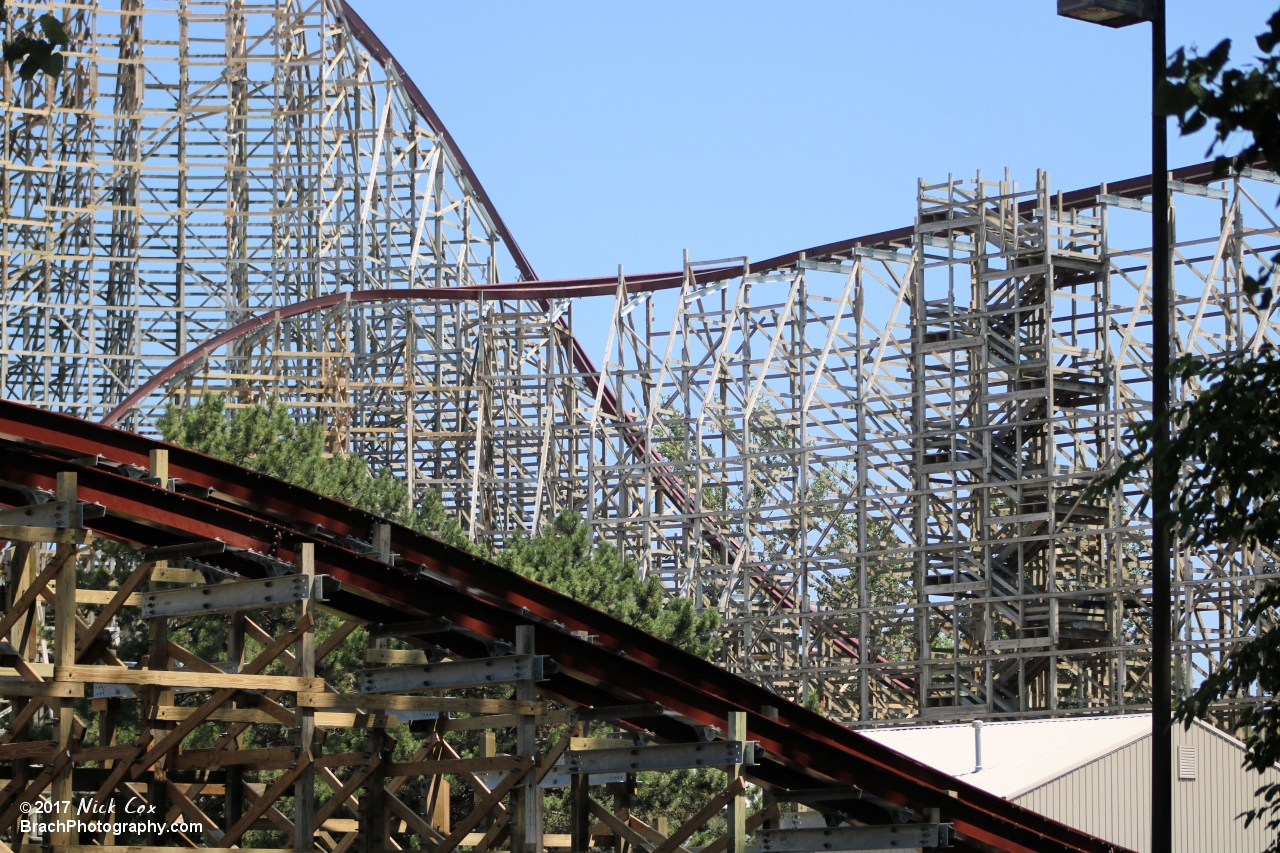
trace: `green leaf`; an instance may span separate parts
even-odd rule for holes
[[[48,59],[52,54],[52,48],[48,43],[41,40],[31,40],[27,49],[27,57],[18,70],[19,77],[24,80],[32,80],[36,73],[44,67]]]
[[[55,78],[60,77],[64,64],[64,57],[59,53],[52,53],[44,59],[40,66],[43,71],[49,76]]]
[[[69,44],[70,40],[61,22],[51,14],[46,14],[39,17],[37,20],[40,26],[51,45],[56,46]]]

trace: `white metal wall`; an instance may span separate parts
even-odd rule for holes
[[[1179,726],[1174,729],[1174,849],[1176,853],[1259,853],[1272,840],[1262,822],[1246,828],[1236,816],[1259,803],[1253,792],[1265,782],[1280,782],[1280,772],[1273,770],[1264,777],[1242,767],[1243,749],[1239,743],[1205,725],[1198,724],[1188,731]],[[1141,853],[1149,851],[1150,740],[1149,736],[1012,800],[1045,815]],[[1196,748],[1196,778],[1192,781],[1177,780],[1177,749],[1180,745]]]

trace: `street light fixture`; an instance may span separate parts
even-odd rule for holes
[[[1114,28],[1124,27],[1154,19],[1154,0],[1058,0],[1058,15]]]
[[[1167,149],[1167,116],[1158,112],[1156,101],[1159,86],[1166,76],[1165,0],[1057,0],[1058,15],[1117,28],[1145,21],[1152,23],[1151,82],[1152,108],[1152,345],[1153,417],[1161,423],[1168,414],[1170,401],[1169,367],[1171,332],[1169,199]],[[1152,544],[1152,706],[1151,853],[1172,853],[1172,827],[1171,636],[1172,632],[1171,557],[1168,529],[1172,503],[1172,479],[1167,468],[1168,427],[1166,422],[1154,437],[1152,492],[1153,523]]]

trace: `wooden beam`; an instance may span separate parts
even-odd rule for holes
[[[109,601],[98,614],[89,628],[82,637],[76,649],[76,662],[80,661],[102,632],[106,630],[119,611],[127,604],[130,597],[141,583],[146,580],[155,564],[151,562],[144,562],[135,568],[115,592]]]
[[[311,754],[309,750],[303,752],[295,766],[278,777],[257,801],[250,805],[237,823],[228,829],[222,839],[222,843],[229,845],[237,844],[258,818],[286,792],[292,787],[294,782],[311,764]]]
[[[345,783],[341,783],[340,787],[336,788],[335,792],[315,814],[313,825],[318,826],[334,815],[373,772],[380,760],[377,756],[371,756],[364,765],[356,769]]]
[[[166,751],[175,747],[214,711],[234,696],[239,688],[229,687],[217,691],[180,724],[170,731],[157,743],[149,748],[134,764],[133,777],[137,778],[157,761]],[[266,648],[251,662],[244,667],[246,674],[238,677],[253,677],[264,669],[291,643],[298,634],[310,627],[311,617],[307,614],[295,621],[294,625],[272,644]],[[310,753],[307,749],[308,763],[310,762]]]
[[[520,713],[545,715],[548,709],[547,703],[539,701],[521,701],[490,699],[474,699],[447,697],[341,694],[317,692],[298,692],[298,704],[316,708],[332,708],[403,711],[423,710],[448,711],[463,713],[512,714]]]
[[[0,636],[5,636],[16,623],[25,616],[27,611],[35,602],[50,581],[58,575],[65,564],[77,555],[77,551],[70,550],[60,553],[50,561],[18,598],[7,613],[0,617]]]
[[[42,772],[23,789],[11,803],[0,817],[0,833],[7,831],[25,813],[22,809],[22,805],[26,805],[37,799],[52,782],[56,776],[70,766],[70,750],[59,751],[54,763]]]
[[[420,817],[413,809],[397,797],[394,793],[387,791],[385,795],[390,810],[407,824],[409,830],[417,834],[424,840],[438,843],[444,840],[445,836]]]
[[[0,525],[0,540],[7,540],[17,542],[40,543],[54,543],[62,545],[86,544],[92,540],[93,534],[92,530],[73,528],[58,528]]]
[[[315,769],[307,766],[294,782],[295,821],[294,848],[301,853],[309,853],[315,846],[314,800],[315,780]],[[314,678],[316,674],[316,639],[314,627],[314,603],[310,596],[296,604],[296,614],[299,619],[308,618],[313,622],[296,636],[295,652],[290,656],[287,651],[282,655],[292,657],[295,674],[302,678]],[[297,747],[301,750],[308,750],[312,748],[316,730],[315,709],[298,704],[296,712]],[[314,543],[301,543],[296,547],[295,562],[297,570],[309,586],[315,586]],[[246,626],[251,630],[259,626],[247,619]]]
[[[747,818],[745,823],[746,831],[750,833],[761,827],[765,822],[774,818],[780,814],[778,803],[773,803]],[[724,835],[702,848],[700,853],[722,853],[727,849],[729,840],[727,835]]]
[[[387,764],[387,775],[392,776],[429,776],[446,774],[475,773],[499,771],[510,771],[518,768],[521,762],[519,758],[511,756],[496,756],[496,757],[393,763]]]
[[[202,834],[208,841],[215,844],[219,842],[223,834],[216,822],[205,813],[187,794],[171,781],[166,780],[166,790],[170,801],[192,822],[201,826]]]
[[[690,837],[736,797],[745,792],[745,778],[739,775],[731,781],[725,791],[715,797],[668,836],[667,840],[654,848],[653,853],[673,853]]]
[[[641,851],[652,851],[653,844],[624,821],[595,800],[589,798],[588,805],[590,812],[622,839]],[[690,853],[687,849],[679,846],[678,853]]]
[[[434,853],[451,853],[463,840],[474,827],[498,804],[504,796],[523,780],[528,773],[532,771],[535,765],[534,756],[530,755],[521,759],[518,769],[511,771],[458,825],[436,848]]]
[[[317,711],[315,718],[317,726],[340,728],[390,727],[399,724],[395,716],[376,716],[352,712],[329,712]],[[280,719],[278,715],[254,708],[221,708],[216,710],[205,719],[209,722],[229,722],[262,725],[274,724],[291,725],[290,720]],[[193,707],[169,706],[157,709],[155,719],[166,721],[183,721],[198,709]]]
[[[364,624],[357,620],[347,619],[340,625],[323,641],[319,645],[316,651],[317,661],[323,660],[333,651],[337,648],[359,627]]]
[[[36,697],[51,698],[83,698],[85,694],[84,684],[80,683],[61,681],[32,682],[26,681],[7,681],[0,683],[0,696]],[[17,727],[11,725],[11,730]]]
[[[201,689],[226,689],[234,691],[247,690],[313,691],[324,688],[323,678],[302,678],[295,676],[273,676],[244,673],[198,672],[183,670],[147,670],[95,665],[76,665],[69,667],[55,667],[54,678],[77,683],[103,683],[174,688],[181,687]]]

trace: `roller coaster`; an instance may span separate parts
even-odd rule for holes
[[[966,789],[872,746],[847,730],[894,723],[1141,711],[1150,709],[1148,481],[1140,477],[1100,499],[1083,488],[1130,450],[1130,428],[1151,412],[1150,177],[1058,192],[1045,171],[1023,186],[1011,174],[919,183],[913,224],[767,259],[682,260],[672,271],[541,281],[443,123],[397,61],[345,1],[16,3],[10,32],[38,10],[55,9],[72,39],[61,78],[24,81],[5,71],[0,379],[6,403],[7,503],[19,508],[56,489],[57,472],[75,473],[107,515],[70,526],[152,550],[219,541],[240,550],[207,563],[250,580],[297,563],[302,542],[343,586],[332,606],[361,625],[449,619],[449,651],[474,659],[526,623],[561,669],[542,690],[575,708],[650,702],[659,716],[619,718],[661,740],[684,743],[742,711],[766,758],[748,774],[775,790],[856,784],[866,796],[840,806],[871,825],[893,814],[945,814],[963,842],[1005,849],[1105,849]],[[152,472],[154,438],[160,413],[216,392],[233,408],[278,399],[298,418],[322,421],[332,451],[357,454],[405,479],[415,500],[433,489],[475,542],[494,549],[571,511],[673,594],[720,613],[725,643],[711,667],[476,559],[245,471],[185,454],[181,474]],[[1244,295],[1244,275],[1277,249],[1273,173],[1218,173],[1203,163],[1172,172],[1175,353],[1211,356],[1276,342],[1277,323]],[[1276,572],[1271,553],[1176,547],[1175,688],[1184,692],[1215,668],[1244,633],[1243,611],[1256,585]],[[605,350],[594,360],[573,331],[581,315],[608,318]],[[1228,729],[1243,697],[1213,710]]]

